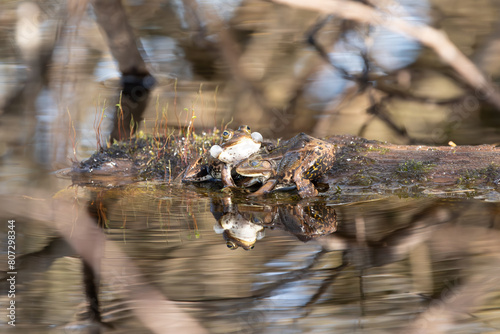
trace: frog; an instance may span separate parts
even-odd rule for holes
[[[334,145],[328,142],[310,136],[304,133],[300,133],[289,140],[279,145],[266,154],[256,154],[252,155],[235,166],[236,173],[245,176],[250,176],[264,184],[261,187],[249,196],[260,196],[268,193],[276,189],[283,189],[296,188],[301,198],[313,197],[318,195],[318,191],[314,186],[312,182],[321,179],[324,173],[331,168],[335,159],[336,150]]]
[[[222,234],[226,242],[227,248],[234,250],[240,247],[246,250],[250,250],[254,249],[256,241],[262,239],[265,235],[264,226],[249,221],[237,211],[235,212],[229,212],[225,214],[219,219],[218,224],[213,227],[216,233]]]
[[[284,205],[278,208],[278,214],[280,218],[280,222],[288,232],[292,233],[300,240],[305,242],[315,238],[336,232],[338,227],[337,213],[334,207],[330,206],[323,202],[305,203],[300,202],[294,205]]]
[[[279,159],[263,158],[262,154],[255,154],[238,164],[235,169],[237,174],[248,178],[242,184],[243,187],[248,188],[253,186],[256,184],[264,184],[270,177],[275,175]]]
[[[208,156],[203,156],[194,161],[188,166],[183,175],[182,182],[201,182],[213,180],[222,180],[225,186],[235,186],[231,174],[231,168],[234,163],[244,159],[260,149],[263,139],[261,134],[257,132],[251,132],[249,125],[242,125],[235,131],[228,129],[224,130],[222,134],[222,141],[221,145],[213,145],[210,149]]]
[[[231,175],[232,166],[236,164],[252,155],[260,150],[263,139],[262,135],[258,132],[251,132],[249,125],[242,125],[236,131],[228,130],[224,130],[222,134],[223,143],[220,145],[215,145],[210,148],[210,156],[222,162],[221,173],[221,177],[224,187],[236,187],[236,186]]]
[[[234,250],[240,247],[246,250],[254,249],[256,241],[262,239],[265,235],[264,226],[248,221],[239,211],[239,205],[232,202],[232,197],[227,195],[222,198],[212,199],[211,210],[217,223],[214,227],[214,231],[218,234],[222,234],[228,248]]]
[[[222,136],[223,143],[220,145],[213,145],[210,150],[210,155],[214,158],[219,160],[224,163],[229,164],[235,163],[245,159],[260,149],[263,139],[262,135],[258,132],[251,132],[249,125],[242,125],[235,131],[228,129],[223,131]]]
[[[267,204],[246,202],[234,204],[231,197],[221,198],[212,199],[211,211],[217,222],[214,226],[214,231],[218,234],[222,234],[228,248],[232,250],[240,248],[247,250],[254,249],[256,242],[265,236],[265,229],[277,229],[286,231],[292,234],[298,239],[305,242],[336,232],[338,227],[337,215],[334,207],[323,201],[310,202],[307,198],[293,204]]]

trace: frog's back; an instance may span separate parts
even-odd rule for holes
[[[324,172],[330,168],[334,161],[334,146],[330,143],[310,136],[304,133],[301,133],[289,140],[286,145],[288,146],[289,150],[284,156],[278,167],[277,176],[284,181],[291,180],[294,174],[298,172],[303,174],[303,177],[310,180],[314,180],[320,178]],[[315,163],[306,170],[297,170],[301,165],[302,161],[309,158]]]
[[[302,132],[298,134],[290,139],[281,143],[269,152],[266,156],[267,159],[281,159],[286,153],[291,152],[303,150],[306,146],[312,142],[316,141],[317,139],[306,134]]]

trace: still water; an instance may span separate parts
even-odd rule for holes
[[[177,332],[169,326],[181,323],[184,332],[235,333],[474,333],[500,332],[500,291],[496,279],[500,273],[499,204],[467,198],[402,198],[391,195],[358,194],[355,201],[353,197],[323,198],[300,200],[289,194],[278,194],[264,200],[226,194],[192,186],[139,182],[117,188],[73,186],[59,192],[53,200],[37,197],[8,201],[3,211],[15,215],[19,258],[17,288],[17,331],[29,333],[88,333],[97,329],[87,319],[86,292],[89,287],[88,276],[75,249],[95,267],[104,332],[132,333]],[[19,201],[31,207],[34,213],[18,211]],[[50,220],[37,220],[47,209]],[[2,239],[6,239],[6,228],[2,226]],[[3,318],[1,327],[8,329]],[[33,202],[45,202],[41,207]],[[87,240],[90,229],[94,234]]]
[[[358,185],[303,201],[294,192],[273,194],[260,199],[172,182],[146,182],[124,172],[93,182],[77,182],[56,171],[89,157],[106,137],[119,90],[117,67],[89,9],[83,10],[78,24],[68,22],[52,58],[50,79],[28,105],[32,112],[11,111],[0,118],[0,306],[0,332],[42,333],[500,333],[500,289],[496,280],[500,275],[500,212],[499,179],[480,189],[455,188],[451,191],[429,192],[407,186],[394,190]],[[249,80],[265,91],[272,113],[259,112],[218,57],[209,64],[221,73],[210,80],[193,70],[200,51],[192,47],[196,29],[188,25],[186,1],[125,1],[150,69],[158,82],[140,130],[163,134],[163,126],[173,126],[175,134],[192,121],[197,131],[221,128],[234,118],[234,124],[250,124],[269,138],[290,137],[303,130],[318,138],[343,133],[356,134],[368,123],[365,138],[407,143],[380,121],[371,122],[366,105],[347,95],[348,106],[338,105],[337,95],[353,87],[303,42],[305,32],[318,20],[317,16],[259,1],[231,2],[202,1],[203,7],[215,4],[224,21],[237,14],[232,23],[249,40],[239,61]],[[460,108],[460,103],[440,105],[397,100],[389,106],[395,120],[415,138],[438,145],[453,140],[458,144],[497,143],[500,136],[497,113]],[[418,96],[452,100],[466,94],[463,84],[426,68],[427,57],[420,45],[376,28],[372,33],[372,69],[376,75],[401,69],[419,59],[421,64],[398,74],[398,82],[408,81]],[[464,0],[438,6],[443,19],[440,25],[464,51],[480,48],[498,22],[494,2],[480,6]],[[16,50],[15,33],[17,1],[3,1],[0,13],[0,103],[4,101],[33,72]],[[349,73],[363,72],[361,29],[355,29],[334,43],[331,61]],[[42,8],[40,31],[56,33],[60,18],[48,9],[59,1],[38,1]],[[408,12],[411,20],[430,22],[431,4],[401,2],[399,9]],[[281,112],[295,90],[306,92],[291,115]],[[15,300],[15,327],[8,324],[6,305]],[[324,30],[325,42],[340,31],[334,20]],[[9,269],[9,239],[15,246],[15,264]],[[444,136],[436,139],[432,128]],[[9,279],[15,269],[15,281]]]

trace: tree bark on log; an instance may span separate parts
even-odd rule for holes
[[[465,146],[435,146],[413,145],[397,145],[375,141],[370,141],[362,138],[351,136],[332,136],[327,140],[337,145],[336,161],[332,169],[327,173],[329,185],[344,184],[366,186],[377,184],[386,185],[416,185],[436,189],[453,186],[463,186],[469,188],[488,186],[500,189],[500,148],[493,145]]]

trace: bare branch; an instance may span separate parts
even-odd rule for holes
[[[160,290],[146,281],[140,271],[120,248],[117,244],[112,241],[107,240],[104,234],[85,210],[74,208],[74,203],[62,200],[51,200],[51,194],[38,192],[26,189],[26,193],[33,194],[36,200],[13,196],[0,200],[0,210],[4,213],[18,215],[19,212],[24,212],[27,219],[38,220],[57,230],[68,243],[92,269],[95,273],[111,284],[115,289],[124,290],[130,308],[135,315],[151,333],[178,333],[203,334],[207,332],[197,321],[174,302],[166,298]],[[96,253],[96,246],[100,247]],[[112,256],[105,256],[105,254],[112,254]]]
[[[445,33],[427,25],[411,23],[400,18],[383,13],[371,7],[362,4],[358,2],[335,0],[310,0],[306,1],[298,0],[271,0],[274,2],[305,9],[313,10],[324,13],[337,15],[343,18],[369,24],[382,26],[392,31],[399,33],[416,40],[435,51],[445,63],[454,69],[473,88],[479,91],[485,96],[486,100],[500,110],[500,97],[495,86],[489,81],[485,77],[481,72],[447,37]]]
[[[146,65],[138,48],[137,43],[132,28],[128,22],[127,16],[120,0],[107,1],[99,0],[93,0],[92,3],[96,17],[97,22],[103,30],[106,36],[111,53],[118,63],[120,72],[125,75],[130,74],[140,74],[145,76],[149,74]]]

